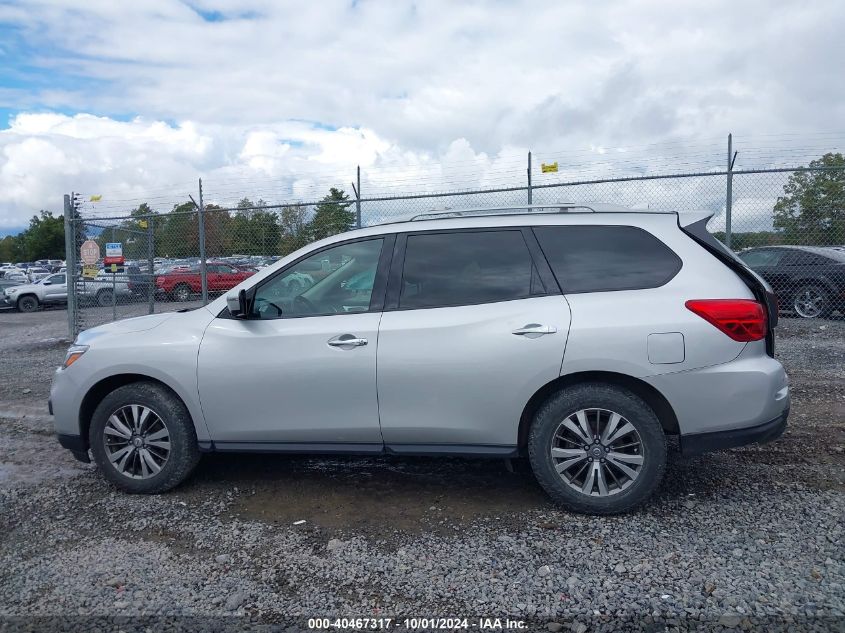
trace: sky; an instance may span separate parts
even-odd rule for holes
[[[330,186],[350,187],[360,165],[363,196],[523,185],[530,149],[536,173],[541,162],[560,162],[560,172],[546,177],[567,180],[725,168],[727,133],[733,132],[740,167],[797,165],[845,144],[845,37],[845,4],[839,0],[800,2],[713,0],[706,2],[665,1],[553,2],[492,0],[488,2],[416,1],[138,0],[0,0],[0,234],[19,231],[40,208],[62,213],[62,194],[103,195],[101,203],[89,203],[87,214],[118,214],[146,201],[162,212],[197,192],[197,179],[203,178],[206,200],[227,205],[244,196],[278,202],[319,199]]]

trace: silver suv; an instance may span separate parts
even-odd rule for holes
[[[263,270],[203,308],[118,321],[82,332],[54,377],[50,399],[60,443],[86,462],[90,451],[106,478],[128,492],[157,493],[172,488],[188,477],[205,451],[345,454],[450,455],[509,458],[527,454],[538,481],[555,501],[578,512],[607,514],[627,511],[648,498],[660,484],[666,461],[668,435],[679,436],[680,451],[688,455],[777,438],[785,429],[790,399],[785,369],[773,357],[777,308],[770,288],[705,230],[710,215],[623,211],[598,212],[586,207],[561,204],[550,207],[474,210],[361,229],[316,242]],[[307,276],[310,284],[288,283]]]

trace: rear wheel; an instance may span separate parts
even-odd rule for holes
[[[37,310],[39,306],[39,302],[37,298],[33,295],[26,295],[17,300],[17,307],[20,312],[27,312],[25,313],[33,312]]]
[[[114,297],[114,292],[110,289],[99,290],[96,296],[96,301],[99,306],[104,307],[113,305]]]
[[[118,388],[105,397],[95,411],[89,431],[89,442],[95,461],[107,479],[125,491],[135,493],[159,493],[171,489],[186,479],[198,463],[200,456],[194,426],[184,403],[171,392],[160,384],[149,382],[137,382]]]
[[[829,297],[827,291],[823,288],[814,284],[807,284],[800,287],[796,292],[793,299],[793,308],[796,314],[803,318],[815,318],[827,316],[831,310]]]
[[[565,389],[548,400],[537,413],[530,431],[528,445],[530,461],[537,480],[554,500],[571,511],[592,514],[615,514],[629,511],[648,499],[660,484],[666,464],[666,439],[659,421],[653,411],[636,395],[622,388],[603,383],[588,383]]]
[[[173,290],[171,294],[172,298],[177,301],[184,302],[189,300],[191,295],[191,290],[189,286],[185,284],[178,284]]]

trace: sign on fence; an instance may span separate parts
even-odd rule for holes
[[[80,252],[81,260],[85,265],[92,266],[96,265],[100,257],[100,250],[98,244],[93,240],[87,240],[80,246]]]
[[[541,168],[542,173],[558,172],[558,164],[559,163],[555,162],[550,164],[542,163]]]
[[[103,261],[105,265],[113,264],[111,265],[124,264],[124,259],[122,249],[122,243],[106,243],[106,255]]]

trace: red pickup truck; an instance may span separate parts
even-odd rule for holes
[[[174,269],[168,272],[156,276],[156,292],[164,294],[173,300],[182,301],[188,301],[193,293],[201,293],[201,278],[199,267],[192,267],[188,269]],[[207,262],[206,267],[208,293],[219,293],[227,291],[254,274],[254,271],[243,270],[224,263],[212,262]]]

